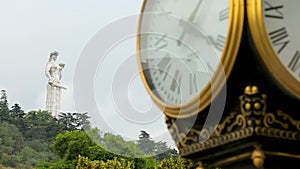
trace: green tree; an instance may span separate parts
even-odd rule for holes
[[[7,97],[6,92],[6,90],[1,90],[0,93],[1,91],[0,102],[0,122],[5,121],[10,122],[11,120],[10,121],[10,116]]]
[[[25,123],[24,118],[26,114],[25,113],[19,105],[20,104],[15,103],[11,110],[10,111],[10,120],[11,120],[10,122],[18,127],[21,132],[25,130],[26,128],[26,127]]]
[[[49,123],[54,117],[47,111],[38,110],[38,111],[33,110],[33,111],[28,112],[24,118],[25,118],[26,125],[27,129],[29,129],[33,127],[34,126],[45,126],[45,124]]]
[[[62,159],[64,159],[68,161],[77,161],[78,156],[80,155],[88,157],[90,152],[89,151],[89,147],[94,146],[96,145],[85,132],[78,130],[74,130],[74,131],[58,134],[55,141],[54,142],[51,146],[53,147],[57,155]]]
[[[92,129],[91,128],[90,121],[87,119],[91,118],[87,115],[89,113],[85,112],[87,113],[75,113],[75,117],[77,125],[76,124],[77,129],[88,130]]]
[[[76,130],[89,130],[91,128],[90,123],[88,119],[91,118],[86,114],[88,113],[61,113],[63,114],[59,115],[59,121],[63,126],[63,130],[64,132]]]
[[[44,141],[40,139],[33,139],[35,140],[31,140],[25,141],[25,146],[27,146],[34,150],[38,152],[49,152],[50,150],[49,143]]]
[[[52,155],[52,154],[44,152],[38,152],[31,148],[27,146],[25,146],[20,152],[16,154],[18,158],[19,161],[18,162],[19,164],[18,165],[22,164],[23,167],[17,167],[20,168],[30,168],[35,167],[40,163],[45,162],[43,161],[48,161],[50,157],[48,157]]]
[[[100,130],[97,128],[93,128],[85,131],[90,138],[97,144],[99,145],[102,144],[103,140],[104,140],[102,136],[101,135]]]
[[[12,155],[21,150],[23,146],[24,141],[22,135],[19,131],[17,127],[15,125],[7,123],[8,122],[3,122],[1,123],[0,124],[0,153],[4,153],[8,155]]]
[[[99,145],[94,145],[96,146],[90,146],[89,149],[89,156],[88,154],[89,159],[94,160],[101,160],[105,161],[113,159],[115,157],[119,157],[119,156],[110,152],[103,148]]]
[[[138,145],[139,148],[147,155],[153,154],[155,151],[155,144],[153,140],[151,139],[150,134],[149,135],[146,131],[142,130],[139,132],[141,132],[139,136],[139,140],[137,141]]]
[[[104,161],[111,160],[115,157],[119,157],[102,148],[100,145],[95,143],[94,140],[89,137],[88,134],[83,131],[79,130],[75,130],[69,132],[61,133],[57,135],[56,139],[51,146],[54,150],[56,154],[59,158],[51,162],[46,162],[39,165],[38,164],[38,169],[48,168],[63,169],[67,168],[70,169],[75,168],[77,162],[77,158],[81,155],[87,157],[92,160],[102,160]]]
[[[104,134],[104,138],[103,145],[106,149],[115,154],[122,156],[134,158],[135,157],[143,157],[144,155],[144,153],[142,152],[134,141],[125,141],[121,136],[117,136],[109,133],[105,133],[107,134]]]
[[[162,161],[164,159],[169,159],[171,157],[176,158],[178,157],[178,153],[176,149],[168,147],[166,142],[160,141],[156,143],[155,144],[155,159],[158,161]]]
[[[42,140],[48,143],[53,142],[55,139],[56,135],[62,131],[61,126],[57,121],[48,111],[43,111],[40,110],[36,111],[31,111],[26,114],[24,118],[24,122],[26,127],[24,131],[24,136],[27,141],[38,139]]]

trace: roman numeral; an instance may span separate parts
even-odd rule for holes
[[[213,75],[215,71],[209,63],[207,62],[206,66],[207,64],[207,68],[209,72],[208,72],[210,77],[211,76]]]
[[[164,74],[163,80],[166,80],[168,73],[171,67],[171,64],[169,64],[166,69],[165,71],[164,69],[165,76]]]
[[[296,72],[298,69],[299,71],[300,65],[300,52],[297,50],[295,53],[288,66],[289,67],[291,71]],[[299,72],[299,76],[300,78],[300,74]]]
[[[284,6],[283,5],[273,6],[268,2],[265,2],[266,7],[267,6],[269,6],[264,9],[265,13],[265,17],[273,18],[278,19],[283,19],[284,17],[283,12],[280,10],[282,10]]]
[[[270,38],[274,46],[280,47],[279,48],[277,52],[278,54],[287,46],[290,41],[288,39],[288,35],[286,30],[283,26],[283,28],[278,29],[269,33]]]
[[[221,21],[225,20],[229,18],[229,8],[227,8],[219,12],[219,21]]]
[[[177,90],[178,88],[177,92],[180,93],[180,87],[182,76],[180,75],[180,71],[178,70],[176,70],[173,78],[172,81],[170,88],[170,91],[171,89],[174,93],[177,87]]]
[[[189,87],[190,91],[189,89],[190,96],[191,95],[196,92],[198,91],[198,89],[196,79],[196,75],[192,73],[190,73],[189,76]]]
[[[215,41],[212,39],[213,44],[217,50],[218,49],[219,51],[223,51],[225,42],[226,41],[226,37],[222,35],[217,35],[217,37]]]
[[[171,58],[168,56],[165,57],[158,63],[157,68],[159,69],[160,73],[162,73],[166,71],[166,68],[169,63],[170,65]]]
[[[155,44],[154,44],[156,48],[155,47],[155,51],[161,50],[162,49],[168,46],[167,40],[165,39],[167,35],[168,34],[165,34],[160,37],[155,37],[156,41],[157,40]]]

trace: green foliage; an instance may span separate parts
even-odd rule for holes
[[[7,123],[8,122],[2,122],[4,123],[0,123],[0,152],[10,155],[12,155],[20,151],[24,143],[22,135],[19,131],[17,127],[15,125]]]
[[[78,130],[74,130],[74,131],[58,134],[55,141],[54,142],[51,146],[53,147],[56,153],[60,158],[68,160],[76,160],[76,162],[79,155],[88,156],[89,152],[89,147],[91,146],[95,146],[95,144],[90,138],[87,134],[82,131]]]
[[[170,167],[170,163],[176,164],[175,168],[186,164],[176,158],[178,155],[176,150],[168,147],[165,142],[154,142],[146,131],[141,131],[138,142],[124,140],[121,136],[117,136],[109,133],[104,134],[100,134],[99,129],[95,128],[91,129],[89,119],[88,113],[64,113],[57,119],[52,116],[48,111],[36,110],[25,113],[18,103],[14,104],[9,110],[9,107],[5,89],[0,92],[0,168],[12,167],[16,169],[69,169],[82,168],[123,168],[152,169],[161,167],[166,165]],[[172,155],[175,159],[169,159]]]
[[[134,159],[135,163],[135,167],[138,169],[153,169],[156,165],[157,167],[157,161],[151,156],[146,156],[148,157],[138,158]]]
[[[14,169],[14,168],[3,166],[1,163],[0,165],[0,169]]]
[[[7,122],[11,121],[10,118],[8,103],[6,92],[6,90],[1,90],[0,93],[1,91],[0,102],[0,122],[6,121]]]
[[[37,111],[31,111],[26,114],[23,119],[24,119],[24,123],[25,127],[23,130],[23,135],[27,141],[36,140],[40,140],[49,144],[54,141],[57,134],[61,132],[61,127],[57,122],[55,118],[47,111],[43,111],[39,110]]]
[[[96,146],[90,146],[89,149],[89,159],[94,160],[105,160],[103,161],[112,159],[117,156],[115,155],[117,154],[114,154],[106,150],[100,146],[98,145],[94,145]]]
[[[41,163],[48,160],[53,154],[44,152],[38,152],[31,148],[26,146],[17,154],[19,160],[18,162],[25,165],[26,166],[37,166],[37,164]]]
[[[147,155],[152,154],[155,150],[155,145],[154,141],[150,138],[150,133],[149,135],[146,131],[142,130],[141,129],[140,133],[138,142],[137,142],[140,149]]]
[[[158,161],[162,161],[164,159],[169,159],[170,157],[177,158],[178,156],[177,150],[173,148],[173,149],[168,147],[166,142],[163,142],[161,141],[155,144],[155,154],[156,152],[155,159]]]
[[[61,113],[63,114],[59,115],[59,121],[62,125],[62,131],[64,132],[76,130],[87,130],[91,129],[90,123],[88,119],[91,118],[86,114],[88,113]]]
[[[25,141],[25,145],[38,152],[46,152],[50,151],[49,143],[43,141],[39,139],[33,139],[35,140],[31,140]]]
[[[1,164],[5,165],[3,166],[12,167],[16,167],[18,162],[19,161],[17,156],[13,155],[2,154],[1,160]]]
[[[101,161],[103,160],[98,161],[100,160],[91,161],[86,157],[79,156],[78,162],[76,168],[77,169],[133,169],[134,167],[134,163],[131,161],[126,160],[122,158],[119,159],[115,157],[113,160]]]
[[[25,114],[26,115],[19,105],[19,104],[15,103],[17,104],[13,104],[15,105],[11,107],[13,108],[9,111],[10,118],[9,119],[9,123],[13,124],[19,128],[20,132],[23,132],[26,127],[24,119]]]
[[[47,111],[37,110],[39,111],[32,111],[28,112],[26,116],[25,117],[26,122],[27,126],[25,126],[29,129],[33,127],[34,126],[44,126],[52,121],[54,117]]]
[[[168,158],[170,159],[166,159],[162,160],[160,164],[157,168],[158,169],[193,169],[197,167],[196,163],[195,163],[192,161],[188,159],[180,158],[176,158],[176,159],[172,157]]]
[[[153,155],[156,160],[160,162],[161,161],[164,159],[169,159],[171,156],[176,158],[177,156],[178,158],[178,154],[176,149],[173,149],[167,146],[167,143],[162,141],[156,142],[153,141],[150,136],[146,131],[142,130],[140,132],[139,139],[137,142],[138,146],[145,154],[146,155]]]
[[[97,144],[100,145],[103,141],[103,139],[100,134],[100,130],[97,128],[93,128],[89,130],[85,130],[86,134]]]
[[[58,159],[60,160],[56,160],[51,162],[45,162],[38,165],[35,169],[75,169],[74,164],[69,161],[67,161],[63,159]]]
[[[106,149],[115,154],[122,156],[134,158],[135,157],[140,157],[144,156],[144,153],[142,152],[134,141],[125,141],[121,136],[117,136],[109,133],[106,133],[104,136],[104,140],[103,145]]]

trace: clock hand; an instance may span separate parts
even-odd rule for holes
[[[185,32],[184,30],[181,34],[181,35],[177,40],[177,46],[181,46],[183,37],[184,37],[185,33]]]
[[[199,8],[203,0],[199,0],[196,6],[193,11],[189,17],[188,21],[192,22],[193,23],[198,10],[199,10]]]
[[[203,1],[204,0],[199,0],[196,6],[191,14],[188,19],[189,22],[194,23],[195,18],[198,11]],[[177,45],[180,46],[182,44],[182,40],[184,37],[186,31],[183,31],[181,35],[177,41]]]

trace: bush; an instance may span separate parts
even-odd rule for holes
[[[170,159],[166,159],[162,160],[160,164],[157,168],[160,169],[193,169],[197,167],[197,164],[195,163],[191,160],[182,158],[178,158],[174,159],[173,157],[170,157]]]
[[[93,161],[91,161],[86,157],[79,156],[78,161],[76,168],[77,169],[133,169],[134,167],[134,166],[133,162],[125,160],[126,159],[121,158],[119,159],[115,158],[112,160],[108,160],[105,162],[101,160],[102,161],[97,160]]]

